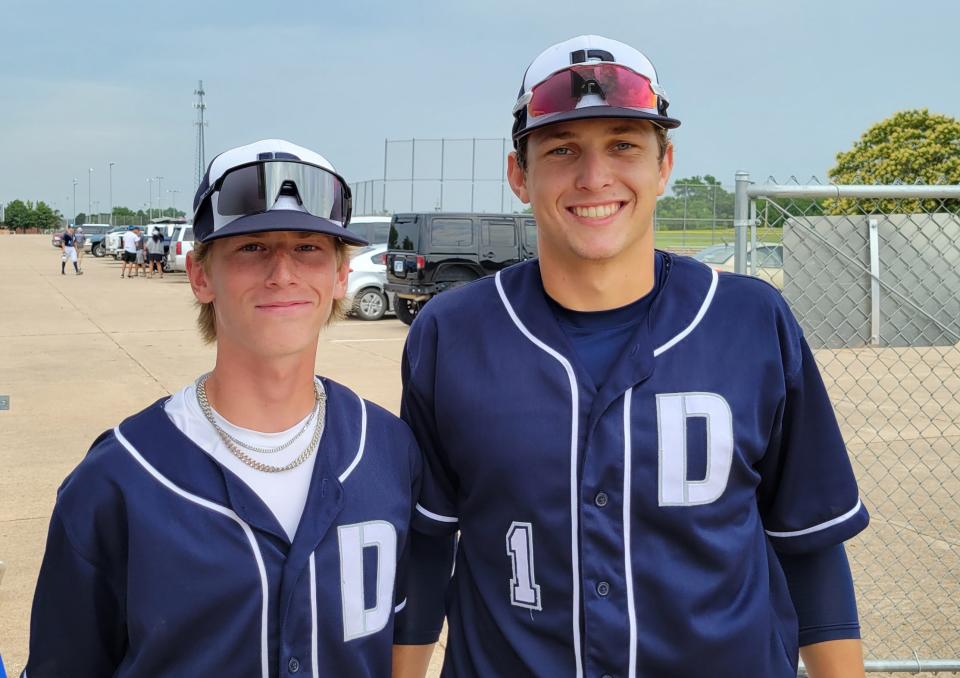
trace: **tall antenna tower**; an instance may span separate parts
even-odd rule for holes
[[[196,160],[195,185],[198,186],[206,170],[205,149],[205,128],[208,124],[205,120],[205,115],[206,105],[204,101],[205,92],[203,86],[202,80],[199,80],[197,89],[193,93],[198,97],[194,107],[198,113],[194,124],[196,127]]]

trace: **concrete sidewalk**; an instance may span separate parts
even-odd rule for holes
[[[167,274],[164,279],[120,279],[120,263],[84,256],[84,275],[60,274],[60,252],[51,246],[49,236],[0,236],[0,269],[3,273],[0,302],[0,395],[10,395],[10,411],[0,411],[0,560],[8,565],[0,589],[0,651],[10,676],[18,676],[26,659],[30,607],[56,490],[99,433],[212,368],[215,350],[203,345],[196,330],[193,299],[185,274]],[[350,386],[363,396],[396,412],[399,406],[400,386],[399,364],[407,327],[393,319],[374,322],[347,320],[329,329],[321,339],[316,371]]]

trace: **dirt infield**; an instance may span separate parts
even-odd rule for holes
[[[0,559],[8,567],[0,585],[0,652],[12,677],[18,674],[26,658],[29,609],[56,489],[99,432],[116,424],[121,418],[174,391],[212,366],[213,350],[202,345],[195,330],[192,298],[184,275],[169,275],[164,279],[119,279],[119,263],[86,255],[84,276],[60,275],[59,251],[50,246],[49,235],[0,238],[0,344],[0,395],[10,395],[10,411],[0,411]],[[960,653],[960,350],[948,348],[817,351],[873,522],[868,530],[849,544],[869,659],[956,658]],[[399,361],[406,328],[395,319],[371,323],[349,320],[332,327],[322,338],[316,369],[396,412],[400,396]]]

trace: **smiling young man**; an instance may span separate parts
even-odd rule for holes
[[[666,132],[681,123],[667,114],[668,99],[648,58],[621,42],[583,35],[546,49],[527,69],[516,108],[509,179],[516,196],[533,207],[541,256],[431,301],[413,323],[404,354],[403,414],[420,442],[428,468],[413,524],[426,536],[414,538],[407,607],[398,623],[395,675],[421,675],[443,616],[440,591],[448,578],[449,534],[460,533],[446,607],[449,628],[443,676],[795,677],[799,645],[811,677],[847,677],[863,674],[855,598],[842,542],[861,531],[868,521],[827,394],[801,330],[778,291],[755,278],[716,272],[690,259],[654,250],[655,202],[668,183],[675,153]]]
[[[351,197],[346,183],[321,155],[281,140],[266,140],[227,151],[213,160],[194,199],[196,246],[187,265],[204,339],[217,345],[213,370],[102,435],[59,490],[33,606],[28,676],[49,676],[389,676],[395,607],[394,582],[420,481],[421,456],[409,429],[398,419],[331,380],[314,375],[320,331],[340,313],[348,276],[348,246],[366,244],[348,230]]]

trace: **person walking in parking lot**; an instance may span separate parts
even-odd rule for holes
[[[82,260],[84,256],[84,250],[86,239],[82,226],[77,226],[74,233],[75,246],[77,255],[77,266],[79,271],[82,272]]]
[[[196,245],[187,265],[203,338],[217,346],[213,370],[101,435],[58,491],[33,605],[27,674],[30,678],[119,676],[339,676],[381,678],[390,675],[394,616],[404,605],[393,596],[422,471],[420,451],[403,421],[328,378],[315,376],[319,336],[324,327],[342,314],[348,275],[350,246],[367,244],[348,230],[352,201],[347,183],[321,155],[283,140],[266,140],[226,151],[212,160],[194,198]]]
[[[122,257],[121,279],[126,274],[128,278],[132,277],[136,274],[137,248],[140,238],[140,226],[135,226],[123,233],[122,240],[122,244],[123,250]]]
[[[155,227],[153,232],[150,238],[146,240],[147,266],[151,279],[157,271],[162,279],[164,274],[162,262],[164,253],[164,238],[159,228]]]
[[[754,277],[716,272],[702,263],[654,248],[654,212],[672,173],[674,150],[667,131],[679,126],[652,63],[634,47],[598,36],[582,36],[548,47],[526,69],[515,107],[509,183],[520,200],[531,205],[538,229],[539,257],[430,300],[412,324],[404,352],[402,414],[419,438],[427,468],[414,526],[425,534],[461,536],[452,581],[447,547],[436,558],[413,551],[408,605],[398,629],[398,644],[435,641],[447,600],[448,632],[443,677],[503,676],[796,678],[799,650],[811,678],[864,676],[855,595],[843,544],[869,523],[834,412],[802,329],[778,289]],[[426,657],[407,647],[397,654],[422,675]],[[414,595],[432,588],[420,579],[435,571],[435,596]],[[722,350],[733,345],[746,360],[727,359]]]
[[[75,235],[72,227],[68,225],[61,238],[61,274],[65,276],[65,267],[68,260],[72,263],[76,275],[81,275],[82,271],[79,269]]]

